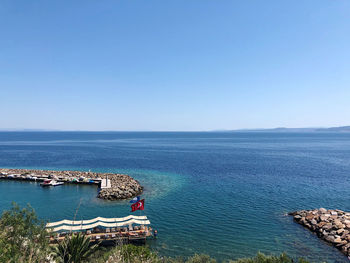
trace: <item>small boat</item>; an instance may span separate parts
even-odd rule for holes
[[[62,185],[65,183],[61,182],[58,182],[54,180],[50,179],[45,179],[43,183],[41,183],[39,184],[43,187],[56,186]]]

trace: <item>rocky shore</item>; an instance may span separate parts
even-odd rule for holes
[[[312,210],[305,210],[297,211],[289,213],[289,215],[292,215],[295,221],[313,232],[317,234],[318,237],[333,245],[344,253],[350,260],[350,212],[346,212],[339,210],[328,210],[324,208]]]
[[[31,178],[35,177],[48,178],[54,178],[60,181],[72,183],[87,183],[91,180],[96,180],[109,178],[110,182],[110,188],[100,189],[97,196],[99,198],[109,200],[118,200],[132,198],[142,193],[143,192],[143,188],[138,181],[133,178],[129,176],[124,174],[106,173],[84,172],[80,171],[58,171],[40,170],[18,169],[0,169],[0,175],[4,176],[9,178],[15,176],[15,178]]]

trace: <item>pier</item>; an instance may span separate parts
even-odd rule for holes
[[[11,174],[1,173],[0,171],[0,179],[6,180],[23,181],[39,182],[43,182],[48,179],[53,179],[57,181],[57,182],[61,182],[69,184],[81,184],[94,185],[100,188],[102,183],[103,179],[97,178],[86,178],[84,179],[70,178],[59,176],[50,175],[22,174]]]
[[[51,179],[66,184],[79,184],[94,185],[98,187],[98,192],[97,197],[102,199],[111,200],[129,199],[141,194],[143,192],[143,188],[138,181],[128,175],[111,173],[102,173],[75,171],[60,171],[40,170],[18,169],[10,169],[2,168],[0,171],[0,179],[7,180],[15,180],[24,181],[43,182],[44,180]]]

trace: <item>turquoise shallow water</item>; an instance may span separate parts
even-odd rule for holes
[[[347,262],[340,252],[319,240],[314,235],[293,222],[285,213],[292,210],[325,207],[350,211],[350,134],[330,133],[166,133],[48,132],[0,132],[0,167],[85,170],[127,173],[138,179],[145,186],[146,212],[155,228],[159,230],[159,238],[150,245],[162,255],[172,256],[179,255],[187,256],[196,253],[206,253],[219,259],[231,259],[254,255],[257,251],[277,253],[285,251],[291,255],[307,257],[313,261]],[[9,208],[12,200],[22,204],[29,202],[36,210],[40,217],[46,220],[72,219],[79,206],[77,218],[90,218],[98,216],[117,217],[128,215],[130,210],[128,201],[110,202],[96,199],[97,189],[91,186],[78,186],[68,185],[45,190],[34,183],[0,181],[0,211]]]

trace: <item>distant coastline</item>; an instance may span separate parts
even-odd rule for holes
[[[218,130],[215,132],[282,132],[280,133],[287,132],[339,132],[350,133],[350,126],[342,126],[338,127],[320,128],[288,128],[284,127],[272,128],[263,129],[265,128],[257,129],[246,129],[228,130]]]
[[[284,127],[270,128],[243,129],[230,129],[212,130],[194,131],[196,130],[190,131],[184,131],[178,130],[174,131],[168,130],[170,131],[154,130],[155,131],[149,130],[67,130],[45,129],[32,129],[10,128],[0,128],[0,132],[136,132],[167,132],[190,132],[188,133],[195,132],[282,132],[335,132],[350,133],[350,126],[340,126],[338,127],[320,127],[298,128],[288,128]]]

